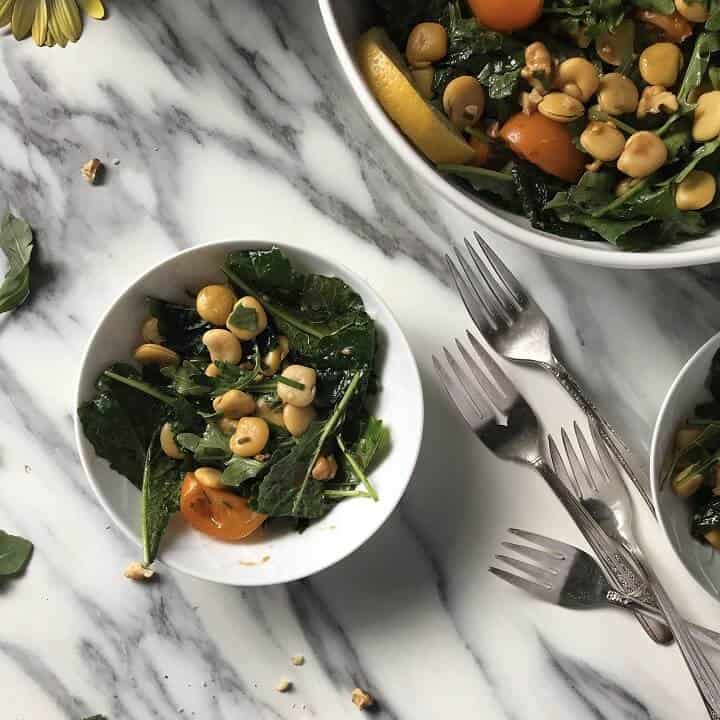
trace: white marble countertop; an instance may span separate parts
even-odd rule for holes
[[[521,526],[579,543],[578,534],[542,482],[489,456],[453,412],[431,372],[430,353],[463,329],[467,317],[448,285],[442,254],[474,227],[412,179],[368,125],[336,66],[313,1],[129,0],[113,3],[111,20],[91,25],[78,45],[50,50],[0,37],[0,189],[7,203],[35,226],[38,246],[31,303],[0,319],[0,527],[32,538],[37,549],[25,578],[0,586],[0,681],[4,720],[78,720],[100,712],[112,720],[183,717],[210,720],[359,717],[349,693],[358,684],[379,698],[378,717],[405,719],[561,720],[701,718],[703,710],[676,648],[655,647],[630,617],[618,611],[572,612],[538,604],[486,572],[506,527]],[[277,239],[318,250],[355,268],[392,306],[417,355],[426,393],[426,436],[418,468],[402,504],[381,531],[351,558],[307,581],[267,589],[240,590],[194,580],[165,569],[152,587],[124,580],[121,570],[137,551],[113,526],[95,499],[81,470],[73,440],[74,387],[83,346],[103,310],[137,274],[179,248],[221,238]],[[720,304],[716,267],[658,272],[611,271],[552,260],[500,241],[495,246],[549,312],[562,343],[564,356],[633,445],[646,454],[652,424],[667,386],[691,351],[719,328]],[[694,620],[720,627],[718,605],[696,589],[651,521],[643,521],[644,543],[681,609]],[[533,403],[552,422],[573,417],[569,400],[535,373],[515,373]],[[78,170],[93,155],[109,163],[106,184],[90,188]],[[294,680],[295,691],[280,695],[273,688],[282,675]],[[289,665],[296,652],[306,656],[303,668]]]

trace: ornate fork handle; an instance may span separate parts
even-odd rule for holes
[[[625,595],[631,595],[647,605],[657,607],[656,601],[648,586],[648,582],[634,557],[626,553],[621,555],[622,547],[603,532],[589,513],[567,488],[552,468],[540,458],[532,464],[546,481],[563,505],[594,551],[606,574]]]
[[[650,510],[655,516],[655,509],[646,487],[648,481],[644,472],[635,468],[631,452],[608,421],[601,414],[592,401],[585,394],[580,385],[570,372],[557,358],[553,358],[552,363],[545,366],[552,374],[578,405],[584,413],[594,421],[602,438],[606,445],[635,486]]]
[[[625,608],[629,608],[646,615],[661,623],[666,623],[664,616],[658,611],[656,606],[650,605],[643,600],[635,596],[631,596],[614,590],[609,590],[605,596],[609,604]],[[687,624],[691,632],[695,638],[713,647],[716,651],[720,651],[720,633],[705,627],[688,622]]]

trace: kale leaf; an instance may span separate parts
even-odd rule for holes
[[[294,360],[316,368],[318,376],[316,403],[319,407],[331,407],[337,403],[349,385],[354,372],[363,370],[363,381],[354,401],[357,406],[363,402],[376,353],[376,332],[374,322],[367,314],[361,297],[340,278],[300,273],[293,269],[287,257],[277,247],[268,250],[238,251],[230,254],[223,268],[230,280],[244,292],[259,296],[272,317],[279,332],[288,337]]]
[[[163,402],[135,388],[113,380],[103,373],[97,381],[95,398],[81,405],[78,412],[85,434],[95,449],[97,455],[106,459],[112,468],[129,479],[138,489],[142,488],[144,465],[147,451],[154,433],[168,413],[168,408]],[[109,370],[117,375],[141,381],[140,375],[133,367],[123,364],[115,364]]]
[[[157,441],[158,433],[156,433],[148,449],[143,472],[142,497],[142,530],[144,565],[150,565],[156,557],[161,540],[172,516],[180,508],[180,490],[183,480],[183,462],[169,457],[161,450]]]
[[[31,556],[33,549],[33,544],[28,540],[19,536],[12,535],[0,530],[0,579],[19,574],[26,566]]]
[[[187,306],[162,300],[157,298],[149,297],[147,301],[150,315],[158,319],[158,330],[163,340],[163,344],[184,357],[208,357],[207,349],[202,342],[203,334],[214,327],[203,320],[194,307]]]
[[[11,311],[23,303],[28,297],[30,293],[30,264],[33,248],[33,236],[31,228],[23,219],[7,213],[0,224],[0,248],[6,256],[8,263],[8,269],[3,281],[0,285],[0,313]]]
[[[176,442],[183,448],[192,452],[196,461],[200,466],[221,464],[230,459],[232,454],[229,447],[229,437],[221,431],[217,424],[209,421],[202,436],[192,433],[181,433],[176,436]]]

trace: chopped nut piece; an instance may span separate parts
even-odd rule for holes
[[[328,456],[320,456],[315,463],[311,473],[313,478],[318,481],[326,481],[334,478],[337,472],[338,468],[337,462],[332,454]]]
[[[302,654],[298,654],[291,657],[291,663],[296,666],[301,666],[304,664],[305,660],[304,656]]]
[[[135,581],[145,581],[151,579],[155,574],[154,570],[145,566],[139,562],[131,562],[126,568],[124,572],[124,576]]]
[[[527,115],[531,115],[537,111],[537,108],[543,98],[542,94],[536,89],[534,87],[530,93],[524,92],[521,95],[522,112]]]
[[[278,692],[283,693],[287,692],[292,689],[292,682],[286,678],[281,678],[274,689]]]
[[[100,179],[105,166],[103,164],[99,159],[95,158],[83,164],[81,171],[82,175],[89,184],[96,184]]]
[[[352,692],[351,698],[353,703],[361,710],[367,709],[375,705],[375,699],[367,692],[359,688],[355,688]]]
[[[551,54],[547,47],[541,42],[534,42],[525,49],[525,65],[521,72],[521,76],[535,89],[542,94],[547,93],[552,84],[553,77],[555,68],[553,59]]]

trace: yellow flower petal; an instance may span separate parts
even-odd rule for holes
[[[3,27],[10,23],[11,21],[15,0],[0,0],[0,27]]]
[[[54,5],[56,10],[58,23],[65,37],[72,42],[76,42],[79,38],[82,32],[82,22],[76,0],[54,0]]]
[[[47,0],[39,0],[39,1],[32,27],[32,37],[37,46],[41,46],[45,44],[47,34],[48,20],[48,15]]]
[[[106,12],[102,0],[78,0],[86,13],[91,17],[98,19],[104,19]]]
[[[68,39],[60,26],[57,0],[47,0],[48,6],[48,32],[51,33],[56,43],[62,47],[66,47]]]
[[[38,2],[38,0],[16,0],[13,10],[11,25],[14,37],[18,40],[23,39],[29,35],[31,30]]]

